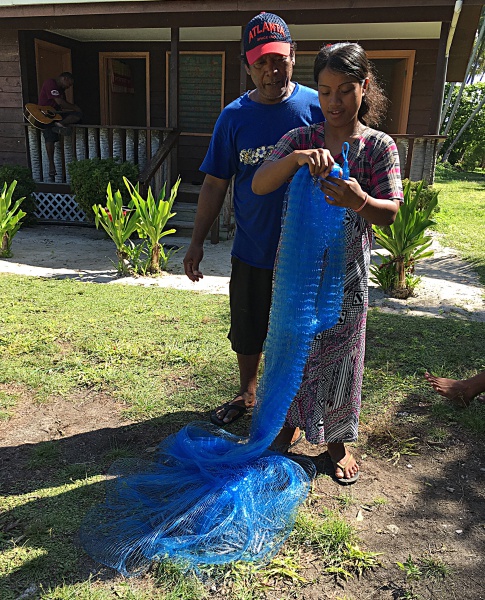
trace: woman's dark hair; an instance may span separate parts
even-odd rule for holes
[[[316,57],[314,65],[314,79],[317,84],[320,72],[326,68],[339,73],[344,73],[362,82],[369,77],[369,83],[362,100],[358,115],[358,119],[366,125],[377,126],[386,112],[388,101],[377,82],[371,65],[363,48],[357,43],[344,42],[331,45],[323,46]]]

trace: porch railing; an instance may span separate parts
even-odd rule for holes
[[[169,128],[118,127],[83,125],[72,126],[70,135],[61,135],[59,143],[55,143],[55,158],[56,173],[55,182],[49,182],[49,164],[41,131],[26,124],[28,147],[31,169],[34,180],[39,184],[36,196],[38,208],[36,215],[42,220],[61,222],[84,222],[86,217],[75,201],[67,186],[70,182],[68,166],[71,162],[88,158],[103,158],[116,157],[123,161],[128,160],[138,165],[140,174],[139,180],[144,192],[149,184],[157,195],[165,181],[171,182],[171,150],[175,147],[180,131]],[[400,158],[402,177],[416,181],[424,179],[433,184],[437,155],[440,145],[446,138],[438,135],[393,134],[392,138],[396,141]],[[232,206],[225,203],[226,215],[228,222],[232,222]]]
[[[174,130],[170,128],[124,127],[88,125],[74,125],[67,129],[67,134],[61,133],[55,147],[54,161],[56,169],[55,181],[49,180],[49,164],[46,149],[41,131],[26,123],[29,155],[31,170],[34,180],[38,183],[70,184],[70,178],[68,166],[71,162],[85,159],[100,158],[118,158],[122,161],[129,161],[138,165],[140,173],[144,173],[152,161],[169,137],[174,135]],[[157,176],[157,180],[162,181],[170,180],[170,161],[162,160],[150,173],[150,180]]]
[[[61,133],[55,147],[54,159],[56,174],[54,181],[49,178],[49,163],[42,132],[26,123],[26,133],[30,166],[33,178],[38,185],[35,195],[37,207],[36,216],[41,221],[64,223],[82,223],[86,221],[86,216],[75,200],[68,186],[71,181],[68,165],[75,161],[96,158],[118,158],[122,161],[129,161],[138,165],[141,188],[145,193],[149,185],[157,196],[165,182],[171,182],[171,151],[175,147],[179,132],[171,128],[119,127],[84,125],[76,125],[69,128],[67,134]]]
[[[431,185],[434,181],[435,169],[438,152],[441,144],[446,138],[446,136],[434,135],[424,135],[422,136],[410,134],[391,134],[391,137],[395,140],[399,153],[401,172],[403,178],[407,178],[413,181],[425,180]]]

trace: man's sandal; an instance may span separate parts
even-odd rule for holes
[[[236,404],[234,403],[239,397],[243,403],[245,398],[239,393],[234,399],[219,406],[210,413],[210,421],[217,426],[222,427],[229,425],[233,423],[243,416],[249,411],[251,411],[253,407],[248,407],[243,404]],[[234,411],[235,413],[228,421],[224,421],[227,415],[230,411]],[[223,410],[224,412],[221,418],[218,413]]]
[[[349,485],[355,483],[359,478],[360,472],[358,470],[356,474],[349,478],[342,477],[342,478],[337,477],[335,473],[333,477],[335,481],[342,485]],[[344,459],[338,462],[334,462],[332,461],[335,468],[340,468],[344,474],[345,467],[349,464],[350,461],[355,459],[350,452],[346,460]]]

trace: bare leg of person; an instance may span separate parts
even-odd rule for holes
[[[247,408],[248,409],[254,407],[256,400],[257,379],[259,366],[262,354],[249,355],[237,354],[238,365],[240,376],[240,387],[238,395],[229,403]],[[240,411],[229,409],[226,404],[226,407],[221,407],[216,413],[217,417],[227,424],[231,422],[240,415]],[[299,428],[282,428],[284,434],[288,433],[284,430],[291,429],[290,444],[298,439],[301,433]]]
[[[47,141],[45,141],[45,143],[46,151],[49,163],[49,178],[54,179],[56,172],[54,160],[55,146],[55,142]]]
[[[468,406],[474,398],[485,391],[485,370],[473,377],[463,380],[458,380],[434,376],[427,372],[425,373],[425,377],[435,391],[441,395],[459,406],[464,407]]]
[[[284,426],[271,444],[270,449],[277,452],[285,453],[294,445],[302,439],[301,429],[297,427]]]

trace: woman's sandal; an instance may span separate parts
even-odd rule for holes
[[[355,483],[359,479],[360,471],[358,471],[352,477],[348,478],[343,477],[341,478],[337,477],[335,473],[333,477],[335,481],[342,485],[349,485]],[[349,453],[348,457],[338,462],[332,461],[335,469],[340,468],[344,474],[344,470],[349,463],[349,461],[354,460],[353,454]]]
[[[297,444],[301,442],[303,438],[303,434],[300,430],[298,437],[294,441],[290,441],[284,444],[275,445],[274,441],[270,446],[269,449],[273,451],[273,452],[277,452],[282,454],[286,454],[290,449],[294,448]]]

